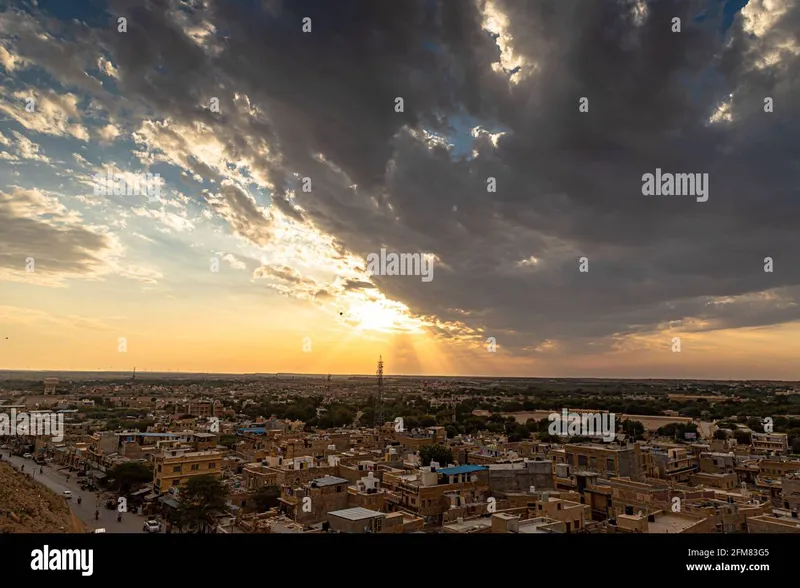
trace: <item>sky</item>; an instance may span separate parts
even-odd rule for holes
[[[229,0],[11,0],[0,7],[0,369],[229,372],[373,373],[380,354],[387,374],[800,380],[800,0],[605,0]],[[691,192],[645,196],[642,177],[657,171],[708,177],[707,201]],[[432,261],[432,275],[396,275],[367,261],[382,250]],[[102,190],[108,176],[123,179],[130,193]]]

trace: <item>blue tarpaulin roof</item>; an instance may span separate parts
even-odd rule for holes
[[[483,470],[487,470],[488,468],[482,466],[470,465],[462,465],[454,467],[438,469],[437,471],[445,475],[451,475],[466,474]]]

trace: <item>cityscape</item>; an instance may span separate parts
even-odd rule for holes
[[[800,383],[770,382],[567,379],[420,378],[387,375],[381,357],[374,376],[182,374],[65,374],[38,379],[36,374],[5,371],[0,389],[0,412],[63,415],[63,436],[58,442],[32,431],[2,438],[6,514],[0,525],[5,532],[208,533],[510,533],[514,534],[625,533],[800,533]],[[34,501],[31,492],[10,491],[14,484],[30,487],[41,483],[55,493]],[[54,509],[54,496],[67,504]]]

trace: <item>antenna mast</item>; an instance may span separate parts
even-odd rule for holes
[[[374,418],[374,426],[377,428],[384,424],[383,405],[383,365],[382,356],[379,357],[376,374],[378,387],[375,395]]]

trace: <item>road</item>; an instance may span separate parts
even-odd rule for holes
[[[117,512],[107,509],[104,504],[97,508],[97,494],[89,491],[82,491],[79,486],[76,472],[58,471],[56,467],[50,465],[40,466],[32,460],[17,456],[9,456],[8,451],[0,453],[4,459],[18,468],[25,465],[25,473],[33,473],[35,481],[41,483],[60,495],[66,490],[70,490],[73,496],[68,501],[74,514],[91,529],[104,528],[109,533],[143,533],[143,527],[146,517],[128,512],[123,514],[121,523],[117,521]],[[100,514],[99,520],[95,521],[94,516],[95,510],[99,510]],[[77,500],[78,496],[82,497],[82,504],[78,505]],[[70,477],[70,481],[65,480],[68,473]],[[42,474],[39,473],[41,466],[44,470]]]
[[[695,421],[696,424],[698,424],[702,437],[707,440],[711,440],[714,433],[718,428],[715,422]]]

